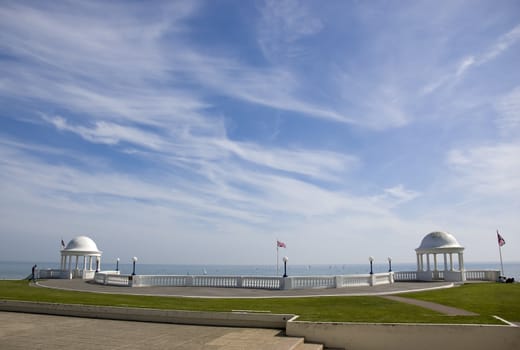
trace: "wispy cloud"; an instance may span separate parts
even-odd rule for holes
[[[427,95],[444,86],[449,86],[455,84],[473,69],[483,65],[495,59],[508,50],[520,40],[520,23],[512,29],[495,40],[495,41],[492,45],[480,52],[475,52],[460,60],[458,64],[443,75],[431,81],[430,83],[423,87],[422,92]]]
[[[386,195],[390,197],[391,200],[395,200],[396,205],[410,201],[420,196],[421,195],[419,192],[407,189],[401,184],[398,185],[390,188],[385,189],[384,191]]]
[[[496,123],[498,128],[503,135],[510,136],[517,136],[520,131],[520,86],[514,89],[501,98],[495,103],[495,107],[498,112],[496,119]]]
[[[390,6],[383,4],[339,2],[334,5],[300,1],[271,1],[232,5],[240,11],[226,11],[227,3],[189,1],[157,2],[152,7],[139,3],[91,1],[33,2],[3,1],[0,6],[0,111],[3,129],[0,135],[0,180],[2,212],[20,222],[2,223],[2,232],[39,232],[37,222],[50,234],[62,229],[98,232],[105,237],[125,237],[119,232],[147,235],[164,243],[165,256],[171,256],[170,246],[204,242],[208,253],[217,246],[230,258],[239,253],[223,241],[243,242],[244,252],[282,232],[303,249],[319,236],[339,260],[345,258],[345,247],[374,247],[366,242],[381,241],[380,253],[396,242],[395,237],[410,237],[436,226],[469,225],[469,219],[454,218],[452,205],[440,193],[461,198],[456,205],[468,202],[464,195],[475,194],[476,202],[494,195],[509,200],[519,193],[518,145],[514,137],[519,126],[517,74],[508,61],[518,46],[520,26],[510,19],[511,28],[500,35],[504,21],[481,38],[466,29],[467,19],[480,17],[458,3],[438,10],[434,5]],[[463,33],[475,39],[471,46],[452,46]],[[468,216],[484,209],[466,206]],[[506,84],[494,75],[495,71],[508,76]],[[489,67],[494,73],[490,79],[481,76]],[[507,213],[503,222],[514,222],[515,215]]]
[[[306,7],[306,3],[298,0],[287,0],[279,1],[267,0],[260,9],[262,16],[258,26],[259,35],[258,42],[263,53],[266,58],[275,62],[283,62],[288,58],[293,58],[302,55],[303,49],[297,45],[297,40],[317,33],[322,29],[323,25],[321,20],[313,15],[310,10]]]
[[[79,135],[86,140],[96,143],[102,143],[111,145],[120,143],[121,142],[128,142],[148,148],[153,149],[158,149],[162,148],[162,140],[155,134],[145,132],[140,129],[101,121],[97,121],[93,127],[89,127],[76,125],[70,125],[65,118],[59,116],[51,117],[45,117],[44,115],[43,119],[52,124],[59,130],[72,132]]]
[[[454,149],[449,152],[447,157],[447,161],[450,166],[454,168],[457,178],[454,182],[459,186],[464,187],[471,191],[487,195],[514,196],[520,195],[520,145],[517,143],[504,143],[490,146],[479,146],[474,148],[458,149]]]

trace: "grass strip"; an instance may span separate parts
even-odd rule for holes
[[[268,310],[273,313],[290,313],[300,315],[300,320],[314,321],[345,322],[416,323],[446,323],[499,324],[499,321],[489,315],[496,314],[503,317],[500,313],[483,314],[478,311],[472,310],[480,314],[479,316],[446,316],[434,311],[411,305],[393,301],[373,296],[352,296],[293,298],[251,299],[216,299],[146,296],[114,294],[100,294],[96,293],[67,291],[33,287],[29,285],[27,281],[0,281],[0,299],[33,301],[74,304],[132,307],[181,310],[227,312],[234,310],[256,310],[263,311]],[[451,295],[452,288],[441,292]],[[456,307],[465,308],[457,304]],[[406,294],[411,297],[416,295]]]

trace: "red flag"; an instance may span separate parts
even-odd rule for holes
[[[277,247],[279,247],[286,248],[286,244],[283,242],[277,240]]]
[[[498,229],[497,232],[498,245],[501,247],[506,243],[503,237],[499,234]]]

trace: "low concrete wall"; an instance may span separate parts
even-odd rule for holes
[[[414,350],[419,349],[423,350],[454,349],[489,350],[507,350],[520,349],[520,328],[509,326],[479,325],[445,325],[423,324],[371,324],[349,323],[318,323],[312,322],[290,321],[287,325],[286,332],[287,336],[304,337],[307,342],[323,343],[325,347],[342,348],[350,350],[376,350],[380,349],[389,350]]]
[[[0,311],[20,312],[31,313],[106,319],[166,323],[241,327],[285,329],[286,322],[295,315],[289,314],[253,313],[241,312],[204,312],[150,309],[142,308],[134,308],[65,304],[0,300]]]

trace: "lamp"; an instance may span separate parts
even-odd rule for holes
[[[284,273],[283,277],[288,277],[287,274],[287,261],[289,260],[287,256],[285,256],[283,257],[284,267]]]
[[[133,263],[133,270],[132,275],[135,275],[135,268],[136,262],[138,259],[138,258],[134,256],[132,259]]]
[[[116,271],[119,271],[119,263],[120,259],[119,256],[116,260]]]
[[[389,272],[392,272],[392,258],[390,257],[388,257],[389,267]]]
[[[370,264],[370,273],[372,276],[373,272],[373,265],[374,257],[370,256],[369,255],[369,259],[368,257]]]

